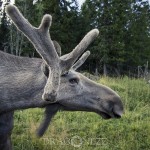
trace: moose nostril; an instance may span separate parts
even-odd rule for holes
[[[121,117],[123,113],[123,111],[121,110],[115,109],[115,106],[112,110],[112,111],[114,118],[119,118],[117,119],[121,118]]]
[[[113,100],[114,104],[113,102],[113,105],[112,111],[114,118],[121,118],[122,115],[124,111],[123,104],[120,97],[119,96],[115,96]]]
[[[114,118],[119,118],[117,119],[121,118],[121,117],[123,113],[123,107],[120,105],[114,105],[113,109],[112,110],[112,111]]]

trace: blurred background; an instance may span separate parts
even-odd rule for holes
[[[89,47],[90,52],[91,50],[91,55],[84,65],[80,69],[91,73],[97,75],[101,74],[111,76],[119,76],[126,75],[130,77],[141,77],[149,80],[150,44],[150,5],[149,0],[124,0],[126,1],[118,0],[14,0],[0,0],[0,50],[16,55],[21,56],[35,57],[39,57],[35,50],[28,40],[18,31],[16,29],[7,16],[5,12],[5,7],[10,3],[15,3],[20,10],[27,19],[34,25],[38,27],[40,23],[42,16],[47,13],[52,15],[53,19],[52,26],[50,30],[51,38],[54,40],[58,41],[62,48],[62,54],[70,52],[80,41],[87,32],[94,28],[99,28],[100,34],[96,41]]]

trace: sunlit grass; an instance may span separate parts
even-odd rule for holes
[[[94,113],[78,112],[59,112],[55,117],[48,130],[44,136],[40,139],[36,137],[35,133],[41,121],[43,114],[43,109],[32,109],[21,111],[15,112],[15,123],[12,138],[13,140],[14,150],[72,150],[76,149],[85,150],[149,150],[150,148],[150,86],[144,80],[140,79],[130,79],[127,77],[120,78],[116,78],[102,77],[98,82],[106,85],[110,87],[116,91],[121,97],[123,101],[125,108],[125,113],[121,119],[103,120],[101,117]]]

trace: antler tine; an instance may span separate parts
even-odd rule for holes
[[[96,37],[97,37],[99,33],[98,29],[94,29],[92,30],[85,35],[85,36],[81,41],[75,48],[72,52],[66,55],[65,56],[65,61],[64,59],[60,60],[62,61],[62,65],[63,71],[64,72],[70,69],[78,58],[79,58],[84,51],[90,44],[91,43],[93,42]],[[61,58],[63,58],[62,56]]]
[[[44,15],[44,16],[39,27],[39,29],[43,31],[44,33],[44,31],[47,32],[48,32],[52,22],[52,16],[48,14]]]
[[[79,68],[86,60],[89,56],[90,55],[90,51],[86,51],[80,58],[71,68],[71,69],[75,70]]]
[[[20,30],[23,32],[26,32],[24,31],[28,30],[28,34],[32,28],[32,26],[22,15],[16,7],[10,4],[8,6],[7,4],[6,11],[7,13],[13,21],[14,23],[18,28]]]
[[[23,32],[27,38],[31,41],[34,46],[39,54],[40,54],[42,58],[46,63],[49,67],[49,70],[51,70],[51,75],[50,73],[44,90],[44,92],[42,98],[45,100],[49,100],[53,102],[55,101],[57,91],[58,91],[60,81],[60,77],[61,71],[59,66],[60,62],[59,56],[58,55],[56,51],[53,43],[50,37],[49,33],[49,29],[52,21],[52,17],[49,15],[45,15],[42,20],[40,25],[39,28],[36,28],[31,25],[23,16],[15,6],[9,4],[6,9],[7,13],[10,17],[19,30]]]
[[[45,61],[50,66],[54,64],[53,61],[57,59],[58,62],[59,58],[55,49],[52,41],[50,38],[49,32],[49,28],[51,24],[52,20],[52,17],[49,15],[45,15],[42,20],[40,25],[39,28],[36,28],[31,25],[23,16],[19,11],[18,8],[13,5],[9,4],[6,8],[7,13],[10,17],[19,30],[24,33],[27,37],[33,44],[37,51]],[[52,59],[54,60],[51,60]]]
[[[61,56],[61,48],[58,42],[57,41],[53,41],[54,46],[57,52],[58,56]]]

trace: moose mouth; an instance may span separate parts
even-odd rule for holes
[[[86,110],[86,107],[80,108],[79,110],[79,107],[70,107],[63,105],[65,104],[60,104],[60,103],[58,104],[62,106],[61,110],[62,108],[62,110],[71,111],[79,111],[94,112],[98,114],[104,119],[111,119],[116,118],[117,119],[121,118],[121,115],[118,111],[118,113],[112,110],[113,111],[109,112],[108,113],[103,111],[97,110],[96,111],[91,109],[90,111],[89,110],[88,106]]]
[[[110,115],[104,112],[100,112],[99,115],[104,119],[108,119],[112,118]]]
[[[111,114],[111,115],[104,112],[99,112],[99,116],[100,114],[102,118],[105,119],[109,119],[114,118],[118,119],[122,117],[118,114],[114,113]]]

